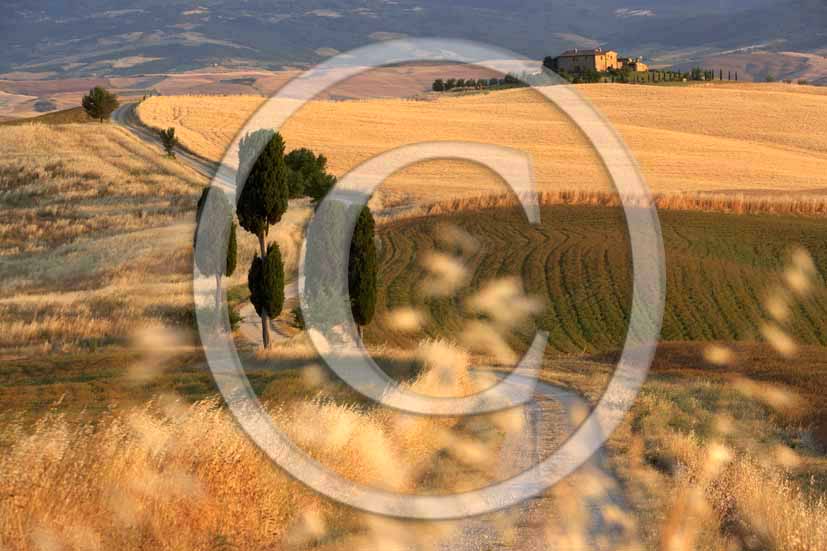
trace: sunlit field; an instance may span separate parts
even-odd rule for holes
[[[580,88],[613,121],[631,146],[657,195],[666,256],[667,294],[663,329],[652,369],[630,412],[593,460],[537,499],[495,514],[448,523],[403,522],[363,514],[322,497],[277,468],[247,438],[227,410],[205,363],[194,320],[192,245],[195,205],[207,179],[113,124],[0,126],[0,201],[7,216],[0,224],[0,402],[0,549],[382,550],[548,548],[686,551],[809,551],[827,548],[827,409],[825,405],[827,273],[827,95],[808,87],[733,85],[667,87],[594,85]],[[436,138],[504,144],[531,152],[541,189],[542,224],[530,226],[494,177],[469,163],[425,162],[394,176],[374,203],[378,252],[377,313],[362,335],[378,365],[406,388],[433,396],[465,396],[484,390],[512,368],[538,328],[550,333],[540,379],[583,400],[566,412],[557,401],[541,397],[536,407],[465,419],[407,416],[371,402],[347,387],[323,363],[288,304],[277,320],[281,330],[269,351],[240,329],[233,333],[247,378],[275,424],[313,458],[347,479],[397,493],[440,494],[471,490],[511,476],[555,451],[602,396],[626,336],[631,298],[631,270],[624,216],[594,153],[573,127],[526,89],[423,100],[318,101],[306,106],[284,130],[289,149],[306,146],[325,154],[337,176],[392,146]],[[184,146],[215,160],[261,98],[164,96],[145,100],[138,109],[147,125],[176,127]],[[314,206],[297,198],[267,236],[281,246],[287,284],[295,280],[301,240]],[[239,270],[225,281],[230,312],[249,307],[248,268],[258,245],[253,235],[239,231]],[[386,208],[428,202],[419,209]]]
[[[827,185],[827,96],[821,88],[784,85],[725,84],[667,87],[602,84],[578,86],[578,90],[598,108],[620,132],[641,165],[650,187],[656,192],[732,192],[755,193],[776,191],[823,194]],[[613,189],[592,148],[574,126],[536,92],[524,89],[458,96],[438,96],[420,100],[388,99],[340,102],[316,101],[304,107],[282,128],[289,148],[310,147],[327,155],[333,173],[341,175],[374,155],[400,145],[431,140],[465,140],[513,147],[531,154],[539,189],[549,191],[570,190],[609,191]],[[142,120],[151,127],[175,127],[184,145],[209,159],[220,160],[231,140],[264,99],[250,96],[161,96],[144,101],[137,110]],[[392,177],[383,187],[376,206],[457,198],[505,188],[494,176],[471,164],[446,161],[420,164]]]
[[[46,351],[94,348],[127,340],[132,329],[147,322],[180,323],[192,320],[192,239],[195,203],[206,181],[194,171],[164,157],[123,130],[109,125],[94,124],[59,126],[35,125],[0,127],[0,186],[5,217],[0,227],[3,287],[0,296],[2,323],[0,349],[23,349],[34,346]],[[296,265],[298,230],[307,214],[306,208],[297,207],[273,236],[280,241],[288,268]],[[256,243],[242,239],[241,258],[250,259]],[[235,283],[243,281],[247,274],[238,274]]]

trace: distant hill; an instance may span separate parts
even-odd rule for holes
[[[14,126],[24,124],[38,123],[47,124],[61,124],[84,123],[97,122],[88,116],[81,106],[76,108],[68,109],[45,114],[35,117],[0,121],[0,125],[5,126]]]
[[[0,28],[0,72],[26,72],[64,78],[70,76],[111,76],[176,72],[210,66],[280,69],[311,64],[337,52],[381,40],[404,36],[435,36],[474,39],[502,46],[538,59],[571,47],[586,47],[601,44],[681,62],[699,53],[706,55],[768,43],[770,48],[810,52],[826,47],[824,31],[826,10],[823,0],[700,0],[689,3],[676,0],[640,0],[632,5],[623,0],[596,0],[592,2],[548,2],[544,0],[515,0],[505,3],[498,0],[398,0],[390,3],[373,0],[320,0],[312,5],[285,0],[209,0],[199,3],[181,0],[148,0],[139,4],[118,0],[86,0],[82,3],[47,0],[6,0]]]
[[[790,80],[795,81],[804,80],[811,84],[827,84],[827,57],[811,53],[795,52],[779,52],[756,51],[752,52],[737,52],[707,56],[695,61],[686,62],[677,64],[676,68],[686,71],[697,65],[710,68],[717,71],[722,70],[726,79],[729,74],[738,73],[739,80],[763,82],[770,76],[775,80]]]
[[[827,50],[827,4],[822,0],[784,0],[751,7],[739,10],[734,13],[718,12],[701,13],[690,17],[671,17],[648,19],[636,18],[606,36],[615,46],[635,48],[665,60],[671,59],[678,63],[702,59],[710,55],[759,51],[779,52],[784,51],[817,52]]]

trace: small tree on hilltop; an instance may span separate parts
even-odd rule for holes
[[[264,267],[281,268],[281,259],[279,249],[274,243],[267,247],[266,240],[270,226],[279,222],[287,209],[289,192],[288,186],[289,172],[284,156],[285,144],[280,134],[275,133],[255,160],[243,185],[236,209],[237,217],[242,228],[256,236],[259,242],[260,254],[253,262],[248,279],[251,293],[251,297],[262,320],[262,335],[265,348],[270,348],[269,318],[280,315],[283,302],[272,300],[266,297],[283,296],[283,289],[267,288],[275,282],[283,283],[283,273],[279,276],[274,275]],[[239,153],[239,158],[249,158],[255,154],[248,151]],[[268,258],[269,251],[274,251],[278,256],[278,261]],[[252,293],[257,293],[257,299],[252,298]]]
[[[198,269],[202,274],[215,277],[216,283],[215,305],[217,313],[220,309],[222,302],[221,280],[222,276],[231,276],[235,271],[237,264],[237,251],[236,226],[232,221],[232,212],[231,207],[224,193],[219,190],[213,190],[211,195],[210,188],[205,188],[198,201],[196,215],[196,238],[206,239],[206,244],[201,247],[196,247],[195,262]],[[208,227],[202,226],[201,222],[206,219],[214,222]],[[222,224],[221,220],[230,220],[230,225]],[[226,251],[222,251],[223,243],[227,244]]]
[[[105,119],[109,118],[113,111],[120,105],[116,95],[101,87],[95,87],[86,95],[82,99],[82,106],[90,118],[99,119],[102,124]]]
[[[161,130],[159,133],[162,145],[168,157],[174,158],[175,154],[174,149],[178,145],[178,141],[175,135],[175,128],[171,127],[166,130]]]
[[[377,256],[374,231],[375,223],[369,208],[365,206],[361,211],[355,226],[350,248],[350,253],[348,265],[348,287],[351,304],[351,310],[361,336],[362,326],[368,325],[372,320],[375,312],[377,288]]]

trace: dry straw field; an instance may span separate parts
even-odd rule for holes
[[[141,407],[113,409],[92,424],[69,423],[57,410],[40,420],[33,429],[11,420],[0,431],[0,445],[5,446],[0,465],[0,544],[5,549],[73,549],[94,550],[123,549],[215,550],[220,549],[395,549],[421,545],[451,536],[452,526],[410,525],[360,514],[326,500],[274,467],[248,439],[216,398],[192,404],[166,394]],[[491,463],[504,431],[520,429],[511,411],[492,415],[483,423],[490,428],[472,439],[471,432],[459,429],[459,419],[406,417],[392,410],[370,409],[324,400],[287,403],[281,399],[268,405],[275,423],[312,457],[350,480],[397,492],[461,490],[491,480]],[[466,396],[491,384],[490,377],[477,377],[468,371],[467,357],[449,345],[434,342],[424,345],[417,354],[430,368],[409,384],[415,392],[445,396]],[[318,366],[303,369],[304,392],[314,393],[333,383]],[[292,347],[279,352],[293,358]]]
[[[604,84],[578,87],[615,125],[639,161],[650,186],[656,192],[785,192],[820,195],[827,190],[827,92],[815,87],[774,84],[732,84],[665,87]],[[513,147],[530,153],[541,191],[579,190],[612,191],[610,184],[592,149],[573,125],[534,91],[523,89],[474,95],[430,97],[424,100],[382,99],[343,102],[317,101],[304,106],[282,129],[290,148],[309,147],[327,155],[334,173],[341,175],[372,156],[399,145],[432,140],[467,140]],[[219,160],[239,128],[264,100],[253,96],[169,96],[152,98],[139,106],[139,115],[148,126],[175,127],[184,145],[207,158]],[[472,164],[445,161],[419,164],[393,176],[383,187],[378,206],[387,206],[415,200],[428,202],[479,194],[490,188],[501,192],[504,188],[493,175]]]
[[[187,272],[190,213],[200,184],[198,175],[165,159],[124,132],[108,125],[80,125],[58,126],[32,125],[0,128],[0,194],[4,216],[0,229],[3,287],[0,293],[1,348],[21,349],[36,345],[46,351],[72,347],[93,347],[126,338],[136,322],[179,317],[191,304],[191,285],[181,276]]]
[[[186,339],[143,328],[163,324],[189,329],[192,315],[191,253],[194,206],[204,180],[114,126],[94,125],[0,127],[0,200],[5,216],[0,223],[0,352],[5,363],[0,399],[11,406],[23,390],[12,379],[34,381],[53,393],[62,363],[89,362],[92,347],[129,342],[147,354],[129,364],[97,361],[68,382],[98,400],[123,379],[130,379],[129,394],[80,424],[66,412],[72,394],[36,423],[9,408],[0,418],[0,549],[382,549],[453,548],[476,540],[478,525],[412,525],[359,515],[320,498],[276,469],[250,444],[217,400],[198,401],[175,385],[206,374]],[[766,263],[767,295],[757,275],[743,295],[761,320],[766,345],[669,343],[661,347],[653,372],[626,422],[609,443],[610,470],[622,480],[628,508],[611,505],[595,511],[593,504],[615,481],[584,471],[531,506],[543,523],[537,542],[567,543],[573,549],[595,548],[587,530],[593,518],[632,539],[624,549],[708,550],[758,549],[808,551],[827,547],[825,436],[817,432],[825,368],[822,347],[803,345],[824,340],[804,300],[823,300],[824,240],[809,230],[811,256],[802,250],[787,258],[780,245],[761,241],[768,231],[745,232],[742,224],[794,225],[796,237],[819,219],[725,220],[710,231],[700,213],[689,213],[672,225],[678,238],[686,232],[685,220],[696,217],[697,251],[687,242],[686,257],[717,255],[726,273],[744,281],[734,262]],[[788,190],[801,193],[827,191],[827,97],[811,88],[755,85],[667,88],[606,85],[582,88],[624,133],[657,192]],[[250,378],[277,423],[312,456],[347,477],[400,492],[440,492],[467,489],[501,477],[494,462],[509,434],[524,428],[521,412],[475,420],[405,418],[355,399],[317,365],[314,351],[299,337],[251,360]],[[307,146],[327,154],[337,175],[386,148],[418,140],[459,139],[508,144],[531,152],[548,201],[616,205],[599,192],[609,189],[592,152],[569,124],[528,90],[422,101],[316,102],[306,107],[284,131],[291,147]],[[432,335],[423,324],[451,321],[464,348],[435,339],[403,349],[366,331],[374,356],[398,367],[426,366],[417,378],[405,382],[426,395],[466,395],[492,383],[491,375],[468,368],[483,361],[509,364],[516,347],[507,331],[522,331],[538,307],[498,269],[526,252],[503,240],[505,255],[485,270],[451,254],[477,242],[458,226],[439,239],[419,240],[444,247],[414,251],[430,297],[468,306],[463,322],[403,301],[385,301],[376,329]],[[143,119],[156,126],[176,125],[186,146],[216,159],[260,98],[159,97],[140,105]],[[395,176],[381,200],[386,204],[477,195],[495,180],[469,164],[427,163]],[[545,362],[543,379],[575,390],[591,401],[599,397],[614,366],[603,352],[586,357],[576,351]],[[311,209],[304,203],[294,206],[270,237],[279,241],[289,269],[296,263],[296,242]],[[532,516],[508,513],[487,520],[499,546],[514,547]],[[404,221],[384,227],[383,255],[401,254],[419,233],[398,230],[420,222]],[[495,200],[439,204],[431,214],[505,205]],[[569,250],[572,284],[587,281],[581,255]],[[695,296],[712,285],[720,299],[730,295],[704,279],[716,271],[696,270]],[[242,231],[239,266],[247,266],[256,244]],[[793,329],[801,315],[813,338],[804,338]],[[715,239],[715,232],[754,237],[753,241]],[[724,319],[720,331],[698,340],[732,337]],[[583,202],[557,193],[573,187],[583,192]],[[15,362],[47,352],[42,364]],[[150,388],[159,394],[148,404],[139,391]],[[247,274],[242,268],[229,284],[242,285]],[[724,207],[735,212],[749,208],[735,200]],[[824,214],[793,205],[784,211]],[[592,308],[597,325],[610,317]],[[401,245],[390,249],[388,235],[396,235]],[[482,291],[466,298],[468,282]],[[587,328],[583,315],[568,326]],[[690,323],[704,325],[702,308]],[[673,338],[699,338],[675,331]],[[188,372],[170,367],[183,361]]]
[[[206,181],[198,174],[158,153],[116,126],[95,124],[50,126],[37,124],[0,127],[0,201],[4,215],[0,222],[0,275],[3,279],[0,303],[0,349],[19,350],[36,346],[46,351],[93,348],[112,343],[125,343],[135,329],[148,323],[180,324],[192,319],[192,271],[191,254],[195,202]],[[289,213],[272,237],[280,242],[288,269],[295,264],[298,252],[296,242],[309,209],[300,205]],[[255,249],[254,239],[240,232],[240,262],[248,263]],[[246,272],[240,269],[230,284],[245,282]]]

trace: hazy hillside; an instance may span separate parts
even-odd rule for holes
[[[824,46],[824,3],[811,0],[752,0],[681,2],[674,0],[646,0],[632,5],[622,0],[546,2],[539,0],[521,0],[505,4],[489,0],[464,0],[449,3],[436,0],[400,0],[392,3],[375,0],[322,0],[313,4],[289,2],[210,0],[196,4],[186,1],[128,3],[122,0],[90,0],[80,3],[6,1],[1,29],[0,71],[52,72],[56,75],[129,74],[185,70],[215,64],[229,65],[254,64],[272,69],[315,62],[328,55],[379,40],[403,36],[438,36],[482,40],[537,58],[571,47],[587,47],[602,43],[664,56],[672,51],[682,61],[701,51],[712,52],[761,44],[784,44],[787,49],[816,50]]]

